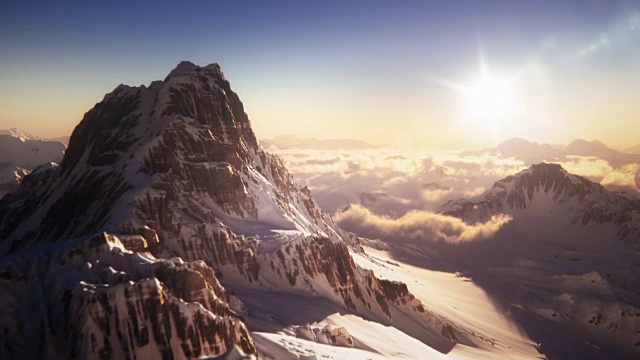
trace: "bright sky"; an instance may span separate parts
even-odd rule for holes
[[[438,147],[454,143],[489,144],[516,136],[539,142],[566,143],[575,138],[599,139],[612,146],[621,148],[640,144],[640,2],[586,1],[430,1],[293,1],[289,2],[203,1],[196,2],[142,1],[46,1],[41,2],[7,0],[0,7],[0,128],[20,127],[38,136],[51,137],[69,134],[86,111],[120,83],[139,85],[163,78],[183,59],[200,65],[218,62],[243,101],[259,137],[266,138],[282,134],[323,138],[354,138],[381,144],[415,147]]]

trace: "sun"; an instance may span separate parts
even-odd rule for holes
[[[499,133],[519,115],[524,113],[520,104],[516,86],[519,74],[509,75],[491,70],[482,59],[476,76],[465,83],[438,80],[443,84],[457,93],[460,101],[460,108],[465,119],[481,126],[494,133]]]
[[[477,79],[472,84],[465,86],[461,86],[461,90],[464,100],[464,106],[467,113],[473,118],[492,123],[503,122],[516,113],[517,107],[516,100],[514,95],[513,82],[511,79],[498,77],[491,74],[487,71],[483,71]]]

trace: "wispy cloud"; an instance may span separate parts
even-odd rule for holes
[[[607,186],[616,186],[622,188],[633,189],[637,191],[640,189],[640,164],[628,164],[608,173],[601,182],[602,185]]]
[[[581,49],[577,54],[582,57],[591,55],[595,53],[599,52],[606,48],[610,46],[610,42],[609,38],[605,35],[601,35],[598,39]]]
[[[609,30],[601,34],[585,45],[578,50],[577,55],[581,57],[585,57],[595,55],[620,44],[626,44],[630,37],[640,34],[640,12],[635,12],[622,21],[617,23]]]

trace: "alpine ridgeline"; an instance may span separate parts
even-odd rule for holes
[[[218,283],[220,277],[228,288],[250,287],[261,290],[301,291],[330,299],[348,310],[391,326],[396,317],[413,318],[409,331],[416,332],[416,320],[423,332],[445,343],[455,343],[457,331],[445,320],[432,313],[409,293],[405,284],[379,279],[370,271],[357,267],[349,253],[349,247],[358,252],[357,237],[342,232],[317,206],[308,189],[297,184],[279,159],[264,151],[256,139],[242,104],[216,63],[202,67],[183,61],[165,80],[138,87],[119,86],[88,112],[74,131],[60,166],[27,176],[19,189],[0,200],[0,302],[0,331],[1,354],[10,359],[24,353],[34,357],[133,358],[138,357],[187,358],[221,355],[236,348],[249,355],[258,351],[239,313],[245,306]]]
[[[634,196],[623,192],[611,192],[600,185],[580,176],[569,173],[558,164],[540,163],[495,183],[492,188],[475,199],[450,201],[440,208],[440,213],[457,217],[468,223],[485,222],[494,215],[502,213],[511,215],[516,220],[524,220],[535,223],[536,218],[542,219],[548,226],[550,221],[557,222],[566,225],[608,225],[614,227],[616,238],[633,240],[640,236],[640,200]],[[538,227],[537,231],[544,230]]]

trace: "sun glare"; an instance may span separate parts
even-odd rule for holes
[[[465,119],[478,124],[495,134],[501,133],[509,122],[513,121],[518,115],[522,115],[524,112],[518,101],[516,86],[518,75],[510,76],[491,71],[482,58],[479,72],[476,78],[465,83],[457,83],[445,80],[437,80],[446,86],[455,91],[459,96],[462,113]]]
[[[503,79],[493,76],[487,72],[483,72],[479,78],[472,85],[463,87],[462,92],[464,94],[466,111],[475,119],[491,122],[501,122],[508,119],[509,116],[514,115],[516,108],[515,98],[513,94],[512,83],[509,79]]]

